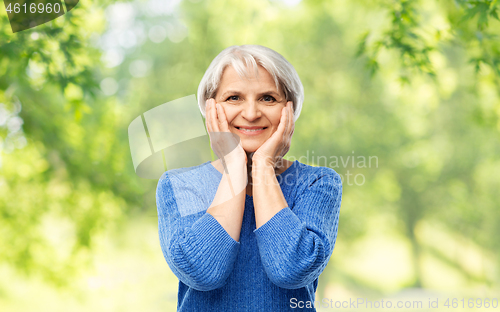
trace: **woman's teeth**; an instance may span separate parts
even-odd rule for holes
[[[252,132],[253,131],[260,131],[265,129],[266,128],[252,129],[238,128],[240,130]]]

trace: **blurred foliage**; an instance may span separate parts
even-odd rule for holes
[[[433,287],[423,261],[431,256],[453,268],[468,282],[496,285],[500,278],[497,270],[473,271],[456,255],[429,239],[426,230],[429,226],[448,230],[455,238],[478,246],[480,256],[498,266],[500,203],[496,193],[500,187],[500,157],[499,42],[496,37],[500,30],[497,1],[304,1],[296,6],[288,6],[279,1],[248,1],[234,2],[225,0],[165,2],[139,0],[131,2],[103,3],[82,3],[63,17],[34,29],[11,34],[6,15],[1,17],[0,46],[0,127],[1,134],[0,185],[0,260],[28,273],[37,272],[58,285],[67,282],[91,255],[93,237],[114,226],[137,210],[152,217],[156,212],[154,199],[155,181],[144,181],[135,176],[128,149],[127,128],[130,121],[147,110],[174,99],[196,93],[198,84],[212,59],[229,45],[260,44],[275,49],[291,62],[299,73],[305,89],[304,107],[296,125],[290,156],[299,157],[309,155],[307,162],[318,165],[318,156],[326,156],[329,165],[344,177],[344,192],[337,245],[341,249],[389,227],[407,242],[411,251],[409,276],[403,276],[394,284],[398,287]],[[345,284],[385,291],[384,282],[372,283],[355,271],[344,270],[345,254],[335,252],[324,276],[333,277]],[[341,159],[332,165],[331,156]]]
[[[37,274],[56,285],[66,285],[76,273],[90,259],[93,236],[122,219],[123,215],[133,207],[142,205],[142,189],[127,161],[128,146],[125,125],[113,99],[99,99],[100,50],[89,44],[90,37],[104,30],[103,8],[82,3],[73,11],[54,21],[27,31],[12,34],[6,15],[1,15],[0,34],[0,149],[0,209],[1,253],[0,262],[10,264],[26,274]]]
[[[479,1],[459,0],[452,0],[435,2],[430,6],[422,4],[426,1],[400,0],[393,1],[381,1],[378,5],[386,11],[386,18],[389,22],[380,32],[369,30],[362,35],[357,52],[358,56],[365,55],[367,67],[373,75],[378,67],[377,56],[382,49],[398,51],[401,68],[401,82],[407,82],[414,70],[426,73],[433,77],[435,72],[428,54],[432,51],[441,51],[449,45],[466,49],[469,61],[475,65],[476,73],[480,71],[480,65],[483,64],[493,70],[496,82],[500,77],[500,44],[498,40],[498,16],[499,6],[497,0],[483,0]],[[432,13],[438,10],[442,13],[438,18]]]

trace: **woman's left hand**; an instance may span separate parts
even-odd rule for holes
[[[280,122],[277,129],[265,143],[256,151],[252,157],[252,162],[255,163],[260,161],[264,161],[268,165],[275,167],[277,162],[279,162],[284,155],[289,151],[295,124],[294,125],[292,102],[288,101],[285,107],[282,109]]]

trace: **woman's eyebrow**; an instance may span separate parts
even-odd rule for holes
[[[229,94],[238,95],[242,94],[241,93],[240,91],[230,90],[229,90],[225,92],[221,95],[221,99],[222,98]]]
[[[259,96],[266,95],[273,95],[279,97],[280,97],[280,94],[277,92],[273,90],[268,90],[270,91],[266,91],[258,93]],[[237,95],[241,95],[242,93],[242,92],[234,90],[229,90],[225,92],[221,95],[221,99],[222,98],[229,94]]]
[[[267,91],[259,93],[259,95],[273,95],[279,97],[280,95],[279,93],[273,90],[268,90],[270,91]]]

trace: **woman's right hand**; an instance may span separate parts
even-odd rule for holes
[[[245,152],[241,145],[239,136],[229,131],[227,119],[223,107],[212,98],[206,101],[206,124],[210,139],[210,143],[213,151],[222,162],[226,170],[227,164],[237,163],[239,161],[243,161],[245,165],[247,162],[247,157]]]

